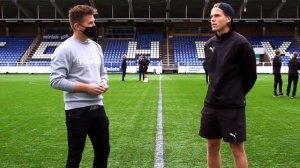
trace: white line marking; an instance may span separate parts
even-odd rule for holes
[[[158,107],[157,122],[157,126],[156,143],[155,160],[154,168],[164,168],[164,150],[163,133],[163,118],[162,93],[162,78],[160,74],[159,79],[159,92]]]

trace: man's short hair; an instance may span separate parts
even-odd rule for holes
[[[79,5],[72,7],[69,11],[69,19],[72,30],[74,27],[73,28],[74,23],[78,23],[82,22],[83,17],[87,15],[94,15],[98,14],[97,9],[94,8],[90,6],[86,5]]]
[[[280,55],[281,51],[280,53],[280,50],[276,50],[275,53],[275,55],[278,55],[276,56]]]
[[[298,52],[293,52],[293,56],[294,58],[298,57]]]

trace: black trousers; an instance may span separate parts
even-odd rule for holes
[[[145,75],[143,68],[139,68],[139,81],[141,81],[141,78],[142,76],[144,81],[144,75],[145,77],[144,73]]]
[[[94,157],[93,168],[107,168],[107,163],[110,150],[109,139],[109,121],[106,115],[105,110],[103,106],[96,105],[94,106],[89,106],[65,111],[66,115],[67,134],[68,142],[68,156],[66,166],[66,168],[78,168],[81,160],[87,136],[89,137],[93,146],[94,152]]]
[[[290,91],[292,83],[293,83],[293,87],[292,96],[295,96],[297,91],[297,85],[299,77],[298,75],[288,75],[288,80],[287,91],[287,95],[291,94],[290,93]]]
[[[122,68],[122,81],[126,80],[125,79],[126,73],[126,68]]]
[[[279,84],[279,93],[282,93],[282,82],[283,84],[281,74],[274,74],[274,94],[277,94],[277,87]]]
[[[206,82],[208,85],[209,79],[208,78],[208,74],[206,70],[205,71]]]

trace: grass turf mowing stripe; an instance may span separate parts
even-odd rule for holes
[[[1,153],[0,162],[0,167],[11,168],[51,168],[64,167],[67,154],[67,142],[63,99],[63,95],[61,91],[57,91],[49,87],[49,75],[38,75],[0,75],[0,86],[1,90],[0,95],[0,149]],[[111,150],[108,167],[113,168],[128,168],[153,167],[154,163],[157,109],[158,95],[158,76],[154,75],[149,75],[149,83],[138,82],[138,75],[135,74],[126,76],[126,82],[121,82],[121,75],[109,75],[110,83],[109,81],[110,90],[104,94],[104,102],[107,114],[110,121],[110,134]],[[89,139],[87,139],[81,164],[81,167],[92,167],[93,157],[93,149]]]
[[[158,107],[157,122],[157,126],[156,143],[155,161],[155,163],[154,167],[157,168],[164,168],[164,151],[163,134],[163,113],[162,96],[162,77],[160,74],[159,79],[159,94]]]
[[[0,168],[55,168],[64,166],[67,153],[66,131],[62,91],[56,91],[48,86],[49,82],[49,75],[13,75],[0,75],[0,150],[1,154],[0,161]],[[109,160],[109,168],[147,168],[154,166],[157,117],[159,76],[149,75],[149,83],[138,82],[138,75],[126,75],[126,82],[121,82],[121,74],[109,75],[110,83],[110,89],[104,96],[105,107],[110,120],[111,142],[111,152]],[[280,168],[284,167],[295,168],[300,168],[300,148],[299,144],[300,134],[300,119],[299,106],[300,98],[299,91],[295,99],[291,99],[286,96],[272,98],[273,88],[273,75],[260,75],[253,89],[247,96],[247,132],[246,150],[249,162],[249,167],[258,168]],[[163,106],[164,156],[164,166],[169,168],[190,168],[195,167],[206,168],[206,141],[198,136],[200,116],[203,101],[207,88],[204,74],[194,75],[162,75]],[[233,167],[233,161],[231,152],[227,143],[222,143],[222,167]],[[81,167],[92,167],[93,155],[93,149],[88,139],[83,156]],[[283,74],[284,83],[283,90],[286,90],[287,75]]]

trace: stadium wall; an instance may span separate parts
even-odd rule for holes
[[[5,27],[0,25],[0,36],[5,36],[6,35],[5,32]]]
[[[21,23],[23,24],[17,23],[12,23],[8,25],[9,32],[9,36],[33,36],[33,37],[37,35],[39,32],[38,33],[39,26],[37,24],[27,23]]]
[[[30,74],[34,73],[35,74],[50,73],[51,70],[49,66],[12,66],[9,65],[5,66],[0,66],[0,73],[3,74],[8,74],[12,73],[19,74],[17,73],[24,74]],[[204,73],[204,70],[202,66],[179,66],[178,69],[178,73],[182,74],[186,73],[190,74],[191,73]],[[257,66],[257,73],[266,74],[271,74],[272,72],[272,66]],[[149,73],[162,73],[162,66],[150,66],[148,70]],[[120,68],[116,67],[106,67],[108,73],[121,73]],[[139,71],[138,70],[137,66],[128,66],[127,69],[127,73],[136,73]],[[284,65],[281,69],[282,74],[283,73],[288,73],[288,67]]]
[[[293,35],[293,32],[295,28],[297,25],[293,23],[263,23],[265,22],[252,23],[238,22],[239,23],[236,23],[238,32],[244,35],[253,36],[274,36],[272,35],[281,36],[288,36]]]
[[[50,73],[51,71],[50,66],[26,66],[11,65],[7,64],[7,66],[0,66],[0,74],[39,74]],[[151,73],[158,73],[158,74],[162,73],[162,67],[160,66],[151,66],[148,68],[148,72]],[[121,73],[121,71],[119,67],[106,67],[108,73]],[[138,67],[136,66],[128,66],[127,69],[127,73],[137,73],[138,71]]]

